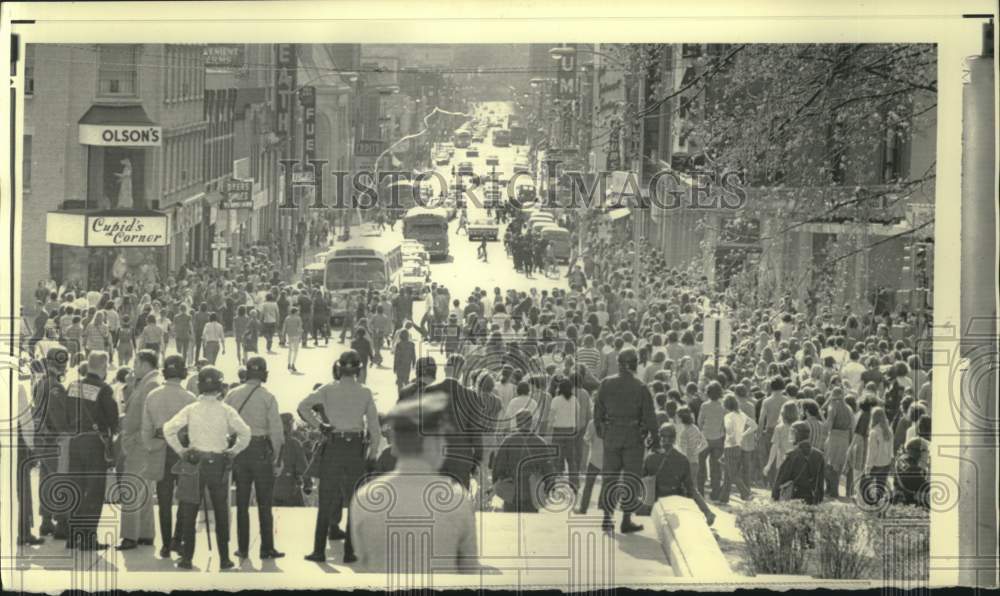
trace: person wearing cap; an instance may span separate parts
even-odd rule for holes
[[[311,427],[320,429],[324,436],[319,455],[318,471],[320,480],[319,499],[313,551],[305,559],[316,562],[326,561],[326,542],[331,523],[338,524],[344,507],[348,506],[357,484],[364,474],[367,460],[373,460],[377,457],[380,440],[380,428],[378,415],[371,390],[357,381],[363,365],[359,355],[354,350],[346,350],[334,365],[334,382],[323,385],[301,401],[297,408],[298,415]],[[351,534],[347,532],[344,550],[344,563],[356,561]],[[314,408],[318,406],[322,407],[327,421],[319,419]]]
[[[152,483],[145,478],[145,470],[148,464],[148,453],[143,444],[141,435],[143,414],[146,400],[150,392],[160,386],[162,379],[158,371],[159,359],[157,352],[146,349],[137,352],[134,370],[135,386],[127,402],[121,425],[121,448],[124,455],[124,471],[121,482],[144,483],[146,494],[152,495],[154,491]],[[145,499],[139,507],[123,509],[121,516],[121,542],[117,550],[130,550],[142,545],[153,545],[154,525],[152,499]],[[142,494],[143,488],[135,486],[125,489],[131,494]]]
[[[448,396],[448,413],[455,432],[448,434],[448,454],[444,461],[441,472],[454,478],[466,489],[470,488],[472,470],[481,464],[483,455],[483,437],[488,429],[488,421],[484,411],[483,403],[476,391],[465,386],[462,381],[465,358],[455,353],[448,358],[445,368],[445,378],[438,382],[425,388],[424,392],[442,392]]]
[[[44,543],[44,539],[38,537],[33,534],[34,508],[31,486],[31,468],[34,467],[33,454],[35,447],[35,421],[31,410],[29,394],[31,393],[31,369],[27,357],[22,355],[19,359],[18,366],[17,413],[15,422],[17,427],[17,465],[15,478],[18,503],[17,518],[17,546],[36,546]]]
[[[249,511],[251,488],[256,497],[261,539],[260,559],[280,558],[285,555],[274,548],[272,503],[275,480],[275,473],[284,441],[284,430],[275,396],[264,385],[268,378],[267,363],[263,357],[253,356],[246,361],[246,381],[228,393],[224,401],[235,409],[250,428],[252,436],[248,447],[235,458],[233,471],[236,484],[237,528],[238,548],[235,554],[242,559],[248,557],[249,541]]]
[[[427,387],[433,384],[436,378],[437,368],[434,358],[430,356],[423,356],[416,360],[415,369],[416,379],[411,383],[405,386],[400,389],[398,401],[401,401],[418,397],[425,392]]]
[[[195,464],[198,472],[198,494],[203,495],[207,489],[213,510],[216,527],[216,540],[220,558],[220,569],[224,570],[235,566],[228,556],[229,526],[228,494],[230,482],[228,472],[231,460],[245,449],[251,440],[251,430],[234,408],[222,401],[224,382],[222,372],[213,366],[205,366],[198,374],[199,395],[196,401],[184,407],[163,426],[164,437],[169,446],[179,455],[180,463]],[[199,503],[182,500],[180,506],[181,546],[182,554],[177,566],[182,569],[190,569],[195,548],[195,526]],[[188,446],[183,446],[178,435],[183,428],[187,428]],[[236,434],[235,439],[230,447],[230,434]]]
[[[479,570],[478,543],[473,502],[465,497],[463,489],[455,483],[448,484],[442,493],[442,480],[439,475],[446,438],[442,432],[448,423],[448,397],[441,393],[428,393],[415,398],[399,402],[386,417],[391,429],[393,448],[397,458],[395,469],[358,489],[351,503],[350,534],[354,537],[359,571],[390,574],[411,573],[421,565],[414,557],[433,557],[435,570],[465,573]],[[393,557],[390,545],[407,543],[415,539],[417,544],[427,544],[427,551]],[[433,519],[433,527],[415,530],[411,524],[398,525],[392,522],[404,519]],[[384,503],[386,494],[399,496],[387,508]]]
[[[67,387],[67,404],[68,425],[72,435],[69,446],[68,470],[79,494],[78,505],[69,513],[69,530],[72,534],[67,537],[67,547],[82,550],[102,550],[108,546],[97,541],[97,525],[101,517],[105,494],[106,473],[111,463],[110,448],[113,436],[118,430],[118,411],[112,388],[106,382],[109,357],[104,350],[93,350],[88,357],[86,375]]]
[[[62,346],[55,346],[47,349],[44,358],[44,375],[35,385],[32,394],[32,409],[35,422],[35,442],[40,461],[40,483],[44,483],[57,474],[60,448],[60,438],[69,432],[67,421],[68,398],[64,382],[70,356],[68,351]],[[39,505],[41,520],[40,532],[42,536],[50,535],[59,541],[66,538],[66,517],[53,511],[49,506],[48,500],[42,495]]]
[[[148,452],[148,464],[144,473],[146,478],[156,483],[156,492],[161,542],[160,557],[169,558],[171,552],[181,553],[179,511],[176,524],[172,523],[174,494],[178,479],[173,469],[179,459],[177,453],[167,445],[163,433],[163,425],[188,405],[195,402],[195,395],[181,386],[181,381],[188,375],[184,355],[172,355],[164,359],[162,374],[165,383],[149,392],[145,402],[141,430],[142,443]]]
[[[618,374],[604,379],[599,387],[594,404],[595,431],[603,440],[604,451],[603,455],[602,488],[599,502],[604,514],[603,529],[608,532],[613,531],[613,511],[619,504],[613,501],[613,496],[619,493],[615,486],[624,481],[632,487],[627,493],[628,501],[621,503],[624,514],[620,529],[623,534],[640,531],[642,526],[631,521],[632,513],[640,506],[636,498],[640,491],[637,485],[643,459],[645,434],[651,437],[654,448],[658,442],[655,410],[649,389],[635,376],[638,366],[638,355],[634,349],[623,349],[618,356]]]

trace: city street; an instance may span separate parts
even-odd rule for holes
[[[2,495],[20,569],[61,573],[136,571],[115,587],[134,588],[142,572],[235,570],[285,573],[284,587],[420,588],[458,585],[465,570],[473,587],[585,589],[606,584],[653,587],[673,581],[761,578],[880,580],[890,576],[882,551],[892,550],[928,569],[932,486],[932,399],[945,404],[934,343],[937,51],[936,44],[533,43],[529,44],[87,44],[29,43],[13,80],[25,82],[22,196],[14,245],[19,251],[18,408],[9,432],[15,504]],[[252,572],[203,585],[193,573],[168,587],[256,588]],[[884,523],[905,525],[905,540],[886,544]],[[166,515],[174,504],[182,513],[171,535]],[[164,503],[162,520],[148,516],[153,501]],[[370,343],[408,334],[411,344]],[[179,350],[189,359],[182,392]]]

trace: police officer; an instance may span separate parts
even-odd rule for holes
[[[630,533],[642,530],[642,526],[632,522],[631,515],[639,506],[638,497],[641,487],[639,479],[643,464],[644,442],[644,432],[653,438],[653,447],[659,443],[653,399],[648,389],[636,376],[638,357],[634,349],[629,348],[621,351],[617,359],[619,370],[617,375],[605,378],[598,389],[594,407],[594,420],[596,433],[603,441],[604,447],[603,476],[600,505],[604,512],[603,529],[608,532],[613,532],[613,512],[619,503],[612,501],[612,496],[619,493],[615,486],[624,481],[629,489],[624,493],[629,499],[621,505],[624,513],[620,529],[622,533]]]
[[[224,384],[222,372],[213,366],[205,366],[198,374],[199,395],[197,401],[186,406],[163,426],[164,437],[170,447],[179,455],[180,463],[196,466],[198,475],[197,494],[202,496],[207,489],[213,507],[221,570],[232,568],[234,564],[228,556],[229,526],[228,494],[229,488],[229,469],[232,459],[246,448],[251,439],[251,430],[234,408],[222,402]],[[176,567],[191,570],[195,544],[195,528],[198,510],[198,500],[180,499],[180,521],[182,541],[182,553]],[[187,427],[188,447],[182,445],[178,433]],[[230,434],[236,435],[231,447]]]
[[[439,392],[419,395],[398,403],[386,417],[391,429],[393,449],[398,455],[395,469],[380,476],[378,482],[361,487],[353,499],[350,527],[358,557],[358,571],[396,574],[412,570],[417,562],[411,559],[417,552],[394,553],[389,545],[414,538],[412,525],[394,526],[390,521],[411,518],[434,518],[434,527],[417,539],[425,538],[433,542],[428,550],[434,553],[436,565],[449,572],[471,572],[479,568],[474,507],[472,501],[465,498],[463,488],[456,482],[447,483],[447,492],[437,494],[438,499],[426,499],[428,495],[442,486],[439,470],[443,464],[448,420],[448,395]],[[386,489],[394,494],[408,497],[394,500],[389,508],[382,503]]]
[[[63,383],[70,356],[68,351],[60,345],[47,349],[44,359],[44,375],[35,385],[32,395],[32,404],[36,427],[35,439],[36,449],[40,455],[40,486],[45,486],[58,471],[59,440],[62,435],[68,432],[67,417],[68,397]],[[66,518],[62,515],[57,515],[49,508],[45,494],[41,494],[39,507],[41,518],[40,535],[50,535],[59,541],[66,538]]]
[[[312,426],[320,429],[324,436],[319,458],[319,502],[313,552],[305,559],[316,562],[326,561],[325,549],[332,516],[348,506],[358,483],[365,473],[366,460],[375,460],[381,436],[379,420],[371,390],[359,383],[358,378],[362,365],[361,357],[353,350],[346,350],[334,366],[334,382],[324,385],[302,400],[297,409],[300,417]],[[350,531],[348,530],[344,550],[344,563],[352,563],[356,560]],[[334,424],[318,420],[314,406],[322,406],[327,419]]]
[[[163,425],[172,418],[182,409],[195,401],[194,395],[182,387],[181,383],[187,375],[187,367],[183,355],[171,355],[164,359],[162,372],[164,384],[151,391],[145,400],[141,428],[142,443],[149,453],[147,465],[144,472],[145,476],[156,483],[156,490],[161,540],[160,557],[169,558],[171,552],[181,553],[179,510],[176,525],[172,523],[173,504],[177,475],[172,471],[178,460],[178,454],[166,444],[163,433]]]
[[[230,391],[224,402],[235,408],[251,430],[252,437],[247,448],[235,458],[233,470],[236,484],[237,525],[238,549],[235,554],[240,558],[247,558],[249,546],[249,508],[251,488],[256,496],[261,538],[260,559],[282,558],[284,554],[274,549],[272,508],[275,479],[275,472],[284,441],[284,433],[276,399],[263,385],[268,379],[267,363],[263,357],[253,356],[246,361],[246,382]]]
[[[109,359],[107,352],[95,350],[88,355],[86,376],[68,386],[68,421],[71,432],[68,467],[70,475],[79,492],[79,503],[70,516],[70,533],[66,546],[84,550],[102,550],[108,546],[97,541],[96,527],[101,517],[105,494],[106,472],[112,462],[110,445],[118,428],[118,409],[113,390],[105,381]]]

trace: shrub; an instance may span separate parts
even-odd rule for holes
[[[868,577],[873,563],[867,540],[867,527],[859,517],[863,515],[855,506],[841,503],[828,503],[817,508],[814,528],[816,532],[816,552],[818,577],[837,579],[856,579]]]
[[[805,571],[809,546],[812,541],[813,508],[798,501],[785,502],[753,501],[737,513],[736,524],[744,539],[748,566],[753,574],[801,574]]]
[[[905,505],[890,505],[877,514],[864,515],[868,545],[875,558],[874,563],[882,579],[909,580],[919,582],[927,582],[929,575],[929,552],[930,524],[928,511],[920,507]]]

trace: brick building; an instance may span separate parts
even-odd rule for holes
[[[203,118],[204,60],[202,45],[62,44],[31,44],[26,49],[26,77],[24,144],[24,200],[22,206],[22,301],[30,308],[34,303],[31,294],[39,281],[74,282],[84,287],[96,287],[128,271],[139,277],[159,277],[175,267],[182,252],[170,246],[174,219],[188,215],[174,206],[194,204],[204,191],[202,161],[206,128]],[[39,223],[44,223],[45,233],[39,233]]]

